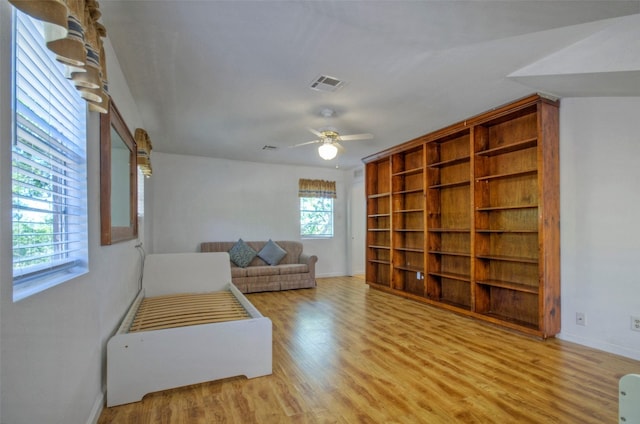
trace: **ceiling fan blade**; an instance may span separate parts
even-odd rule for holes
[[[288,146],[289,148],[293,148],[302,146],[306,145],[313,144],[321,142],[321,140],[312,140],[314,141],[310,141],[302,143],[296,144],[297,145]]]
[[[339,139],[343,141],[360,140],[369,139],[373,138],[373,134],[363,133],[361,134],[341,135],[340,135]]]
[[[333,144],[337,147],[340,152],[344,152],[345,148],[338,142],[334,142],[331,144]]]
[[[322,136],[324,135],[320,132],[314,129],[310,128],[307,129],[316,136],[320,138],[324,137]]]

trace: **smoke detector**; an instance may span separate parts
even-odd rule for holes
[[[327,108],[322,108],[320,111],[320,115],[325,118],[330,118],[336,116],[336,112],[334,109],[326,107]]]

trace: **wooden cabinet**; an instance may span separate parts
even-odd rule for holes
[[[371,156],[365,159],[367,206],[367,254],[366,279],[370,286],[429,303],[544,338],[557,334],[560,329],[558,102],[535,94]]]

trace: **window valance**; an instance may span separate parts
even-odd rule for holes
[[[147,132],[141,128],[136,128],[134,138],[135,139],[137,148],[137,162],[138,166],[145,177],[150,177],[152,174],[152,168],[150,158],[152,148],[152,144]]]
[[[333,198],[337,198],[336,191],[336,185],[335,181],[318,180],[310,179],[299,179],[299,197]]]
[[[102,37],[106,37],[106,28],[98,21],[101,16],[97,0],[8,0],[11,4],[19,10],[35,19],[42,21],[44,25],[44,35],[47,46],[67,68],[66,77],[72,81],[82,96],[89,104],[89,110],[107,114],[109,101],[105,55],[103,47]]]

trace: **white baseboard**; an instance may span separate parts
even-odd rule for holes
[[[101,392],[96,399],[92,408],[89,416],[86,423],[89,424],[97,424],[98,420],[104,407],[105,392]]]
[[[335,273],[330,273],[316,274],[316,278],[321,278],[338,277],[342,277],[347,276],[343,273],[337,272]]]
[[[636,360],[640,360],[640,352],[629,349],[625,347],[587,338],[582,337],[572,334],[562,332],[555,337],[560,339],[603,351]]]

